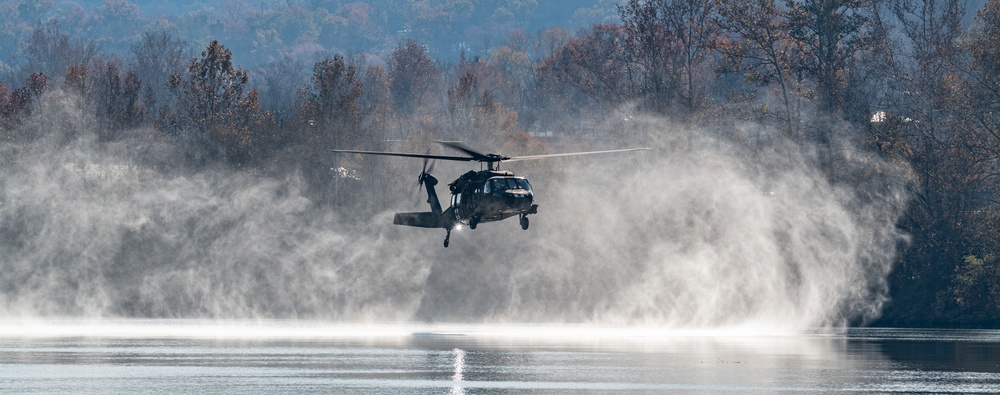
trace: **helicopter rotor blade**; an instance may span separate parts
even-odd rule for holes
[[[422,154],[388,152],[376,151],[341,150],[332,150],[332,152],[339,153],[345,153],[389,156],[406,157],[457,161],[473,161],[477,159],[469,157]]]
[[[437,142],[451,148],[465,153],[471,156],[471,160],[482,162],[495,163],[506,161],[511,158],[496,154],[484,154],[473,149],[460,142],[442,141]]]
[[[531,160],[545,159],[550,158],[574,156],[598,154],[602,154],[624,152],[639,151],[650,150],[650,148],[632,148],[628,149],[623,149],[579,152],[569,153],[547,154],[539,155],[519,156],[507,158],[505,161],[509,162]]]
[[[438,141],[438,143],[467,154],[474,160],[488,160],[488,156],[471,148],[460,142],[452,141]]]
[[[371,151],[347,150],[332,150],[332,152],[339,153],[345,153],[390,156],[420,158],[424,158],[424,172],[427,172],[427,161],[430,159],[456,161],[476,161],[489,163],[491,170],[495,164],[501,162],[509,162],[563,157],[638,151],[650,150],[650,148],[636,148],[581,152],[535,155],[508,157],[496,154],[485,154],[477,151],[459,142],[439,141],[440,144],[467,154],[468,156],[431,155],[429,150],[424,154]]]

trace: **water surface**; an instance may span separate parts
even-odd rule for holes
[[[359,393],[469,394],[592,393],[988,393],[1000,390],[1000,331],[858,329],[782,335],[742,330],[678,331],[654,329],[516,325],[336,325],[312,322],[103,321],[53,320],[42,322],[0,322],[0,393]]]

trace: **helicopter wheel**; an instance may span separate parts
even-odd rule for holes
[[[444,248],[448,248],[450,240],[450,230],[448,230],[446,236],[446,237],[443,243]]]
[[[521,216],[520,221],[521,228],[526,231],[529,227],[529,220],[527,216]]]
[[[477,226],[479,221],[479,217],[477,216],[472,216],[469,220],[469,225],[470,229],[476,229]]]

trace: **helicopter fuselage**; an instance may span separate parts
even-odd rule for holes
[[[392,156],[424,159],[423,169],[418,179],[419,186],[426,186],[431,212],[395,213],[393,224],[427,228],[442,228],[447,231],[443,246],[448,247],[451,230],[463,224],[475,229],[479,223],[498,221],[519,215],[521,228],[527,230],[529,226],[528,214],[537,214],[538,205],[533,203],[533,195],[530,183],[523,177],[515,176],[512,172],[499,170],[499,162],[511,161],[536,160],[550,158],[647,150],[649,148],[637,148],[507,157],[503,155],[481,153],[458,142],[438,142],[464,155],[432,155],[429,150],[424,154],[397,152],[346,150],[332,150],[339,153]],[[434,164],[427,166],[430,159],[453,161],[476,161],[486,165],[486,170],[467,172],[450,184],[451,205],[443,210],[435,189],[438,180],[430,174]]]
[[[530,183],[523,177],[519,177],[508,171],[484,170],[479,172],[473,171],[465,173],[449,185],[451,196],[451,205],[446,209],[442,209],[435,188],[438,182],[432,175],[425,173],[421,176],[420,182],[427,187],[428,202],[432,212],[400,213],[395,214],[393,224],[400,225],[431,228],[443,228],[449,232],[444,244],[447,246],[451,230],[463,225],[474,229],[481,223],[498,221],[515,216],[519,216],[522,229],[528,229],[529,223],[527,215],[537,213],[538,205],[533,203],[533,195]]]
[[[499,221],[514,216],[524,216],[537,213],[538,205],[533,203],[533,194],[530,183],[523,177],[519,177],[508,171],[487,170],[477,172],[471,171],[466,173],[449,185],[452,196],[451,205],[447,211],[454,217],[456,224],[463,224],[475,228],[479,223]],[[526,227],[523,221],[521,226]]]

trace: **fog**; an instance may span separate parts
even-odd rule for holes
[[[533,180],[539,211],[526,232],[513,220],[453,232],[450,249],[441,246],[445,231],[392,226],[392,213],[413,207],[392,207],[364,221],[345,218],[310,203],[294,170],[279,178],[223,168],[191,174],[153,165],[183,157],[142,129],[111,145],[95,142],[97,126],[72,96],[57,91],[47,95],[18,134],[35,137],[26,145],[3,144],[0,192],[0,317],[78,317],[271,318],[312,319],[346,322],[577,323],[685,328],[756,327],[793,330],[864,322],[877,317],[887,294],[886,278],[902,236],[894,226],[906,201],[907,172],[842,144],[835,148],[838,173],[856,175],[832,185],[816,166],[815,150],[776,138],[779,133],[759,125],[735,124],[730,132],[691,130],[661,118],[637,121],[630,132],[652,151],[540,163],[512,163],[505,167]],[[459,165],[439,164],[435,173],[444,184],[469,169]],[[772,136],[751,152],[741,140]],[[413,179],[421,164],[413,160]]]

